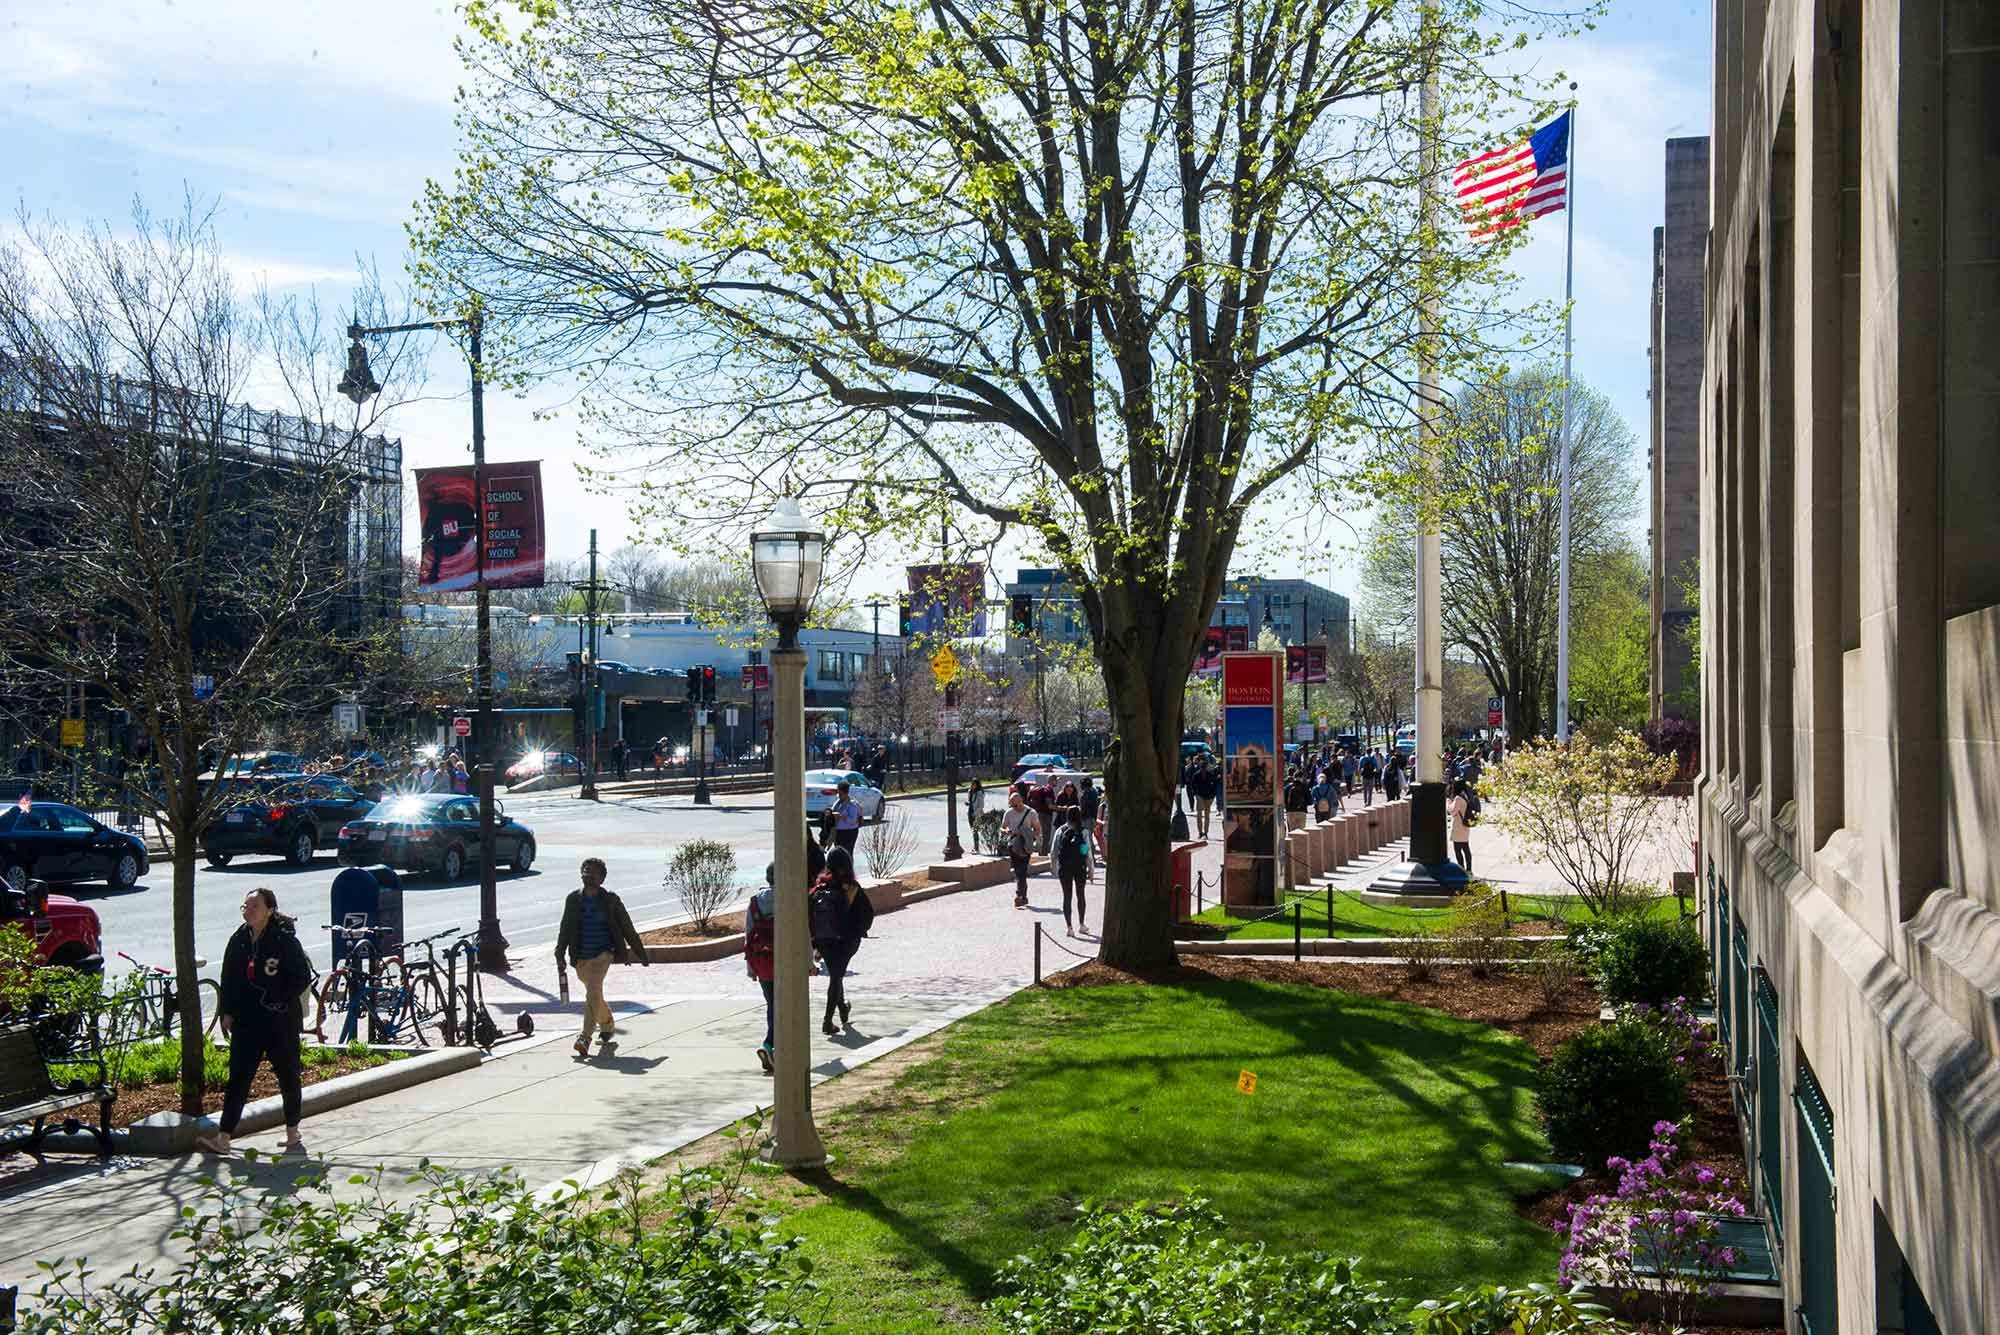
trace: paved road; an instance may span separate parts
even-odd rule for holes
[[[731,843],[744,884],[759,883],[772,853],[771,795],[718,796],[712,806],[696,808],[686,796],[636,797],[589,803],[564,792],[501,798],[506,811],[536,831],[537,865],[525,874],[502,869],[497,880],[501,926],[515,951],[553,943],[565,895],[576,886],[575,868],[585,856],[598,855],[608,863],[611,884],[639,923],[683,916],[675,897],[661,882],[673,846],[699,836]],[[196,953],[214,961],[239,922],[242,897],[252,887],[268,886],[278,894],[282,910],[298,918],[303,942],[321,968],[328,963],[327,914],[331,882],[340,869],[330,854],[321,854],[309,868],[294,869],[276,857],[240,857],[225,869],[200,864],[196,882]],[[120,949],[145,962],[167,964],[172,959],[171,867],[159,863],[133,891],[115,894],[99,884],[68,889],[101,914],[106,956],[117,964]],[[475,875],[451,885],[429,876],[404,876],[405,936],[412,939],[450,928],[477,925],[479,884]],[[908,810],[918,835],[916,860],[938,857],[944,840],[944,799],[934,796],[891,798],[891,811]]]

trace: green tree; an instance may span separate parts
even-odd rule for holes
[[[1581,568],[1575,586],[1570,666],[1572,707],[1579,718],[1590,728],[1639,730],[1648,721],[1651,617],[1648,570],[1636,549],[1623,545],[1610,547]]]
[[[1419,205],[1418,181],[1487,142],[1496,107],[1547,114],[1522,60],[1497,57],[1534,33],[1568,25],[1509,2],[1416,0],[994,0],[949,6],[807,0],[527,3],[469,0],[459,169],[427,187],[414,228],[418,281],[442,309],[482,301],[494,354],[517,373],[575,372],[591,387],[583,421],[595,440],[631,459],[645,512],[676,542],[732,552],[780,488],[798,492],[849,552],[890,531],[928,534],[949,505],[975,545],[1008,530],[1063,572],[1090,625],[1119,748],[1108,765],[1118,849],[1108,874],[1102,955],[1123,966],[1171,959],[1170,924],[1160,910],[1184,684],[1247,517],[1262,500],[1322,501],[1338,487],[1388,490],[1404,481],[1420,297],[1437,297],[1432,350],[1447,375],[1463,375],[1519,332],[1502,299],[1508,244],[1478,245]],[[1434,119],[1422,120],[1417,88],[1430,71],[1445,90]]]
[[[1441,511],[1442,615],[1446,648],[1468,654],[1484,671],[1495,695],[1505,698],[1509,738],[1516,743],[1545,731],[1550,721],[1557,661],[1560,430],[1562,401],[1560,375],[1538,367],[1460,392],[1449,416],[1441,484],[1457,501]],[[1578,646],[1575,593],[1585,571],[1619,541],[1636,505],[1632,466],[1635,438],[1606,398],[1587,386],[1575,385],[1572,394],[1572,651]],[[1409,634],[1415,591],[1414,508],[1389,506],[1379,509],[1363,571],[1364,590],[1375,621]]]

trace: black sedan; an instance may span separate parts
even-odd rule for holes
[[[309,866],[316,850],[333,845],[339,828],[349,821],[366,814],[375,804],[338,776],[293,774],[229,780],[223,799],[233,804],[203,833],[202,846],[210,865],[225,866],[238,854],[253,853],[280,855],[295,867]]]
[[[459,880],[467,868],[478,864],[480,841],[479,804],[475,797],[445,793],[397,795],[343,826],[338,832],[338,856],[341,863],[361,865],[386,864],[396,869],[435,873],[447,880]],[[532,829],[510,818],[496,802],[495,819],[496,860],[520,872],[530,869],[537,849]]]
[[[60,884],[102,880],[115,889],[130,889],[148,871],[148,856],[142,839],[106,826],[82,811],[62,803],[32,802],[27,810],[14,803],[0,810],[0,878],[15,890],[24,890],[31,879]]]

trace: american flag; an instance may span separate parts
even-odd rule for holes
[[[1476,156],[1459,163],[1452,174],[1456,195],[1474,239],[1486,240],[1538,216],[1562,209],[1567,203],[1571,113],[1565,112],[1521,142]]]

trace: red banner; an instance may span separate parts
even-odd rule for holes
[[[1277,662],[1275,656],[1264,654],[1247,654],[1240,656],[1232,655],[1223,658],[1223,681],[1222,702],[1225,707],[1246,706],[1273,706],[1277,703],[1276,672]]]
[[[1324,683],[1327,679],[1327,656],[1325,647],[1317,645],[1293,645],[1286,647],[1287,682],[1292,684],[1309,683]]]
[[[1248,649],[1248,628],[1244,624],[1208,627],[1192,669],[1192,674],[1213,675],[1219,671],[1223,653],[1231,651],[1243,651]]]
[[[543,503],[539,461],[485,464],[485,530],[484,577],[487,588],[540,588],[544,582],[545,545]],[[474,588],[479,583],[481,558],[479,514],[475,499],[474,469],[469,465],[415,470],[421,535],[418,587],[420,591],[447,591]]]

